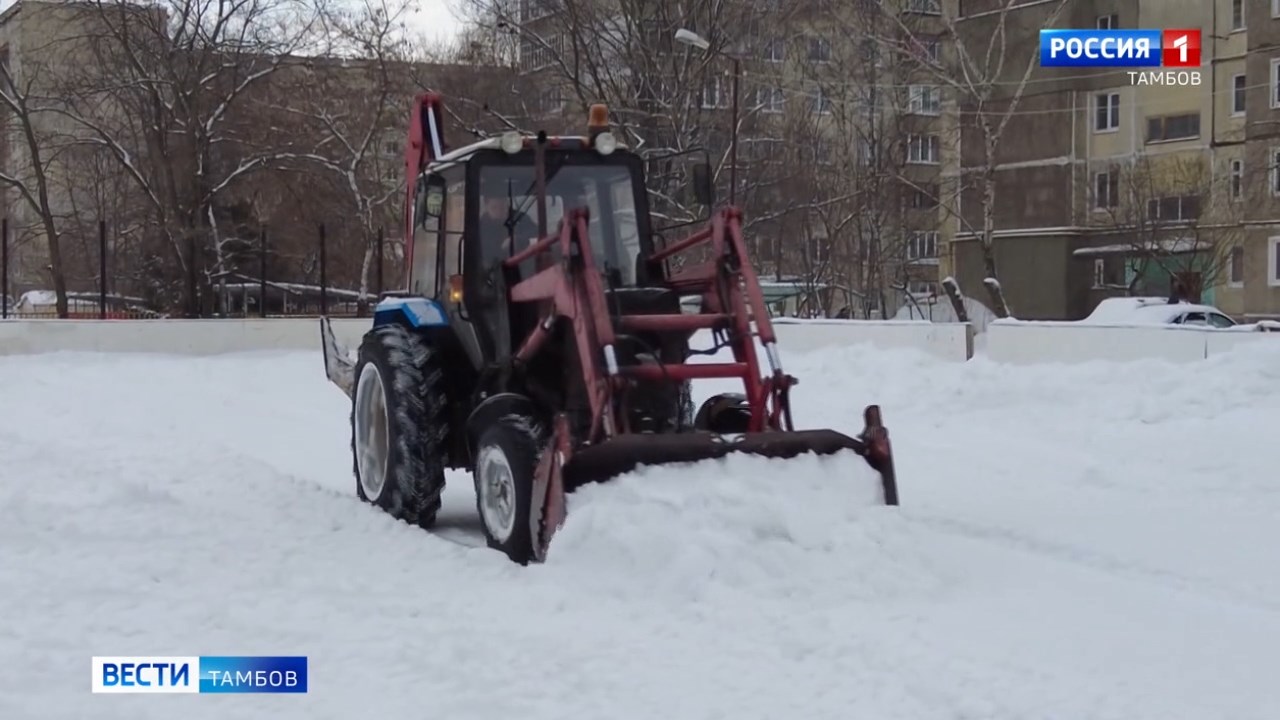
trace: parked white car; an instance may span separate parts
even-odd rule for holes
[[[1090,324],[1116,326],[1153,325],[1174,325],[1204,327],[1235,331],[1280,331],[1280,322],[1270,320],[1244,324],[1239,323],[1213,306],[1181,302],[1170,303],[1167,298],[1151,297],[1120,297],[1103,300],[1088,317],[1080,322]]]

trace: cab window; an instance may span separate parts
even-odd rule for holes
[[[463,257],[462,248],[465,223],[465,171],[461,165],[446,169],[441,175],[445,187],[443,224],[441,237],[444,246],[443,251],[444,259],[441,275],[441,283],[447,283],[450,276],[463,274]]]
[[[412,212],[413,229],[412,236],[413,246],[410,291],[416,295],[433,298],[438,297],[438,260],[440,252],[440,235],[444,194],[439,178],[424,175],[419,175]]]

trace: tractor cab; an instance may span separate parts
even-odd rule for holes
[[[408,284],[409,295],[433,299],[445,310],[453,327],[461,329],[461,344],[478,368],[485,358],[506,358],[516,349],[511,344],[526,335],[537,319],[531,306],[512,312],[505,295],[511,287],[536,275],[543,265],[560,261],[558,246],[539,258],[527,258],[507,268],[505,262],[545,237],[556,235],[573,210],[585,210],[591,252],[606,289],[618,307],[659,302],[663,310],[678,312],[678,297],[647,272],[645,260],[655,252],[642,159],[619,144],[604,126],[604,106],[595,106],[586,137],[536,137],[512,132],[460,148],[427,165],[417,177],[410,216],[412,227]]]

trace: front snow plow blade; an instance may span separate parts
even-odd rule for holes
[[[770,431],[728,435],[705,432],[674,434],[623,434],[595,445],[582,448],[573,453],[562,469],[565,490],[569,491],[587,483],[604,481],[646,465],[689,463],[740,453],[772,458],[791,458],[807,453],[829,456],[849,449],[859,455],[880,475],[885,505],[899,505],[892,453],[887,431],[881,422],[879,406],[869,406],[864,413],[865,429],[855,438],[833,430]]]
[[[355,364],[350,358],[348,351],[338,343],[334,334],[328,317],[320,317],[321,338],[326,374],[329,380],[339,387],[350,398],[354,392],[354,374]]]

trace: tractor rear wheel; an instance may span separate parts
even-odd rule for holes
[[[353,461],[358,496],[399,519],[428,529],[435,521],[444,484],[444,442],[448,431],[443,376],[427,340],[399,325],[377,327],[364,335],[354,373],[355,379],[351,420]]]
[[[478,511],[489,547],[500,550],[516,563],[526,564],[533,558],[533,541],[531,525],[531,498],[538,461],[544,442],[543,433],[533,420],[519,415],[506,415],[483,431],[476,448],[474,475]]]

